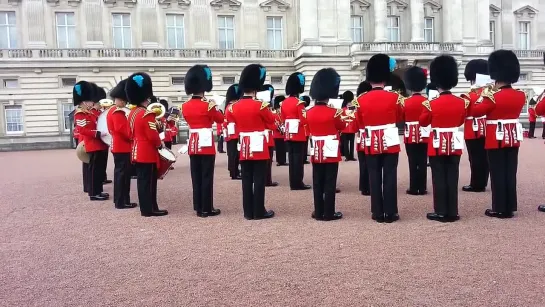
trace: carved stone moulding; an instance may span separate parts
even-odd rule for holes
[[[259,4],[259,6],[266,12],[270,12],[273,7],[277,7],[278,11],[283,12],[287,11],[290,7],[290,4],[282,0],[267,0]]]
[[[180,8],[186,9],[187,8],[191,5],[191,1],[189,0],[158,0],[158,4],[162,7],[165,8],[169,8],[173,5],[176,5]]]
[[[9,5],[14,6],[18,6],[22,1],[23,0],[9,0],[7,1]]]
[[[359,6],[359,7],[361,11],[365,11],[368,10],[371,5],[368,1],[362,0],[352,0],[350,3],[353,9],[354,8]]]
[[[213,0],[210,2],[210,6],[211,6],[216,10],[227,9],[227,8],[233,11],[235,11],[239,10],[241,6],[241,2],[236,0]]]
[[[118,2],[122,2],[125,7],[132,8],[136,6],[137,2],[137,0],[123,0],[119,1],[115,0],[103,0],[104,4],[108,7],[116,7],[118,3]]]
[[[424,7],[429,7],[432,11],[434,13],[438,13],[439,11],[442,7],[438,2],[432,0],[428,0],[423,3]]]
[[[489,7],[490,13],[491,13],[493,17],[497,17],[499,16],[501,12],[501,8],[498,7],[492,4]]]
[[[396,7],[399,12],[403,12],[408,6],[409,5],[405,2],[400,0],[388,0],[387,2],[387,6],[394,7]]]
[[[81,1],[83,0],[63,0],[62,1],[66,1],[67,4],[72,7],[76,7],[81,4]],[[55,7],[60,5],[61,1],[61,0],[47,0],[45,1],[49,4],[48,5]]]
[[[538,10],[529,5],[526,5],[514,11],[514,15],[515,13],[516,17],[521,18],[526,16],[533,19],[538,12]]]

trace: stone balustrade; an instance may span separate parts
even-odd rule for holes
[[[351,53],[392,53],[407,52],[414,53],[433,54],[463,52],[463,48],[462,44],[456,43],[437,43],[415,42],[381,42],[377,43],[355,43],[351,45]]]

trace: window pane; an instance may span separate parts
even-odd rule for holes
[[[234,18],[232,17],[228,17],[226,21],[226,27],[229,28],[234,28]]]
[[[131,24],[130,15],[128,14],[122,14],[123,24],[123,26],[130,26]]]
[[[17,48],[17,36],[18,38],[17,32],[17,28],[14,26],[10,26],[9,29],[9,48]]]
[[[273,18],[269,17],[267,17],[267,28],[269,29],[273,28],[273,22],[274,24]]]
[[[276,30],[275,41],[275,48],[273,49],[282,49],[282,40],[283,42],[282,35],[282,31],[278,30],[277,32]]]
[[[7,12],[8,24],[11,25],[16,25],[16,19],[15,12]]]
[[[120,28],[115,28],[113,29],[114,37],[114,48],[121,48],[123,47],[122,34],[122,29]]]
[[[167,27],[171,27],[174,26],[174,15],[168,14],[166,15],[167,19]]]
[[[58,26],[61,25],[65,25],[65,17],[63,13],[56,13],[56,22]]]
[[[177,34],[177,43],[176,48],[184,48],[184,35],[183,28],[177,28],[176,32]]]
[[[228,46],[229,49],[233,49],[234,47],[234,30],[227,30],[227,34]]]
[[[124,48],[131,48],[132,46],[132,39],[131,30],[130,26],[129,28],[125,27],[127,28],[123,28],[123,34]]]
[[[66,20],[67,25],[69,25],[74,26],[75,24],[75,14],[73,13],[68,13],[67,16],[67,22]]]
[[[115,14],[111,15],[113,16],[113,25],[114,27],[118,27],[122,25],[121,19],[121,17],[122,19],[121,14]]]
[[[219,16],[218,19],[218,28],[224,28],[225,26],[225,17],[221,16]]]

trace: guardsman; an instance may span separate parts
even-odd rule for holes
[[[342,219],[342,212],[335,212],[335,203],[336,185],[339,163],[341,160],[341,155],[339,143],[339,132],[345,128],[345,124],[341,117],[343,113],[342,109],[336,109],[328,106],[329,99],[338,97],[340,81],[340,77],[336,71],[330,67],[317,72],[312,81],[310,91],[310,95],[315,101],[315,105],[308,110],[306,114],[311,140],[313,144],[311,155],[313,174],[314,212],[311,214],[313,219],[326,221]]]
[[[299,95],[304,92],[305,80],[305,76],[301,73],[297,72],[290,75],[287,81],[285,91],[288,96],[282,103],[281,110],[281,115],[284,120],[285,134],[285,138],[288,148],[289,176],[290,186],[291,190],[303,190],[310,189],[312,186],[304,184],[303,180],[304,176],[304,162],[306,158],[305,149],[307,145],[307,140],[304,129],[305,123],[305,110],[304,101],[299,99]]]
[[[175,121],[173,117],[169,114],[166,112],[164,116],[160,119],[164,128],[164,137],[163,141],[165,145],[166,148],[171,149],[172,147],[172,127],[175,126]],[[168,100],[162,99],[158,100],[165,109],[165,110],[169,110]]]
[[[268,162],[267,171],[266,183],[266,187],[273,187],[278,186],[278,182],[272,181],[272,161],[274,153],[275,145],[273,135],[275,130],[277,130],[276,121],[272,122],[274,123],[269,124],[266,130],[267,134],[266,136],[267,140],[267,145],[269,149],[269,154],[270,158]],[[270,95],[269,101],[273,101],[274,93],[274,88],[271,84],[266,84],[262,87],[261,91],[269,91]],[[272,109],[273,105],[269,104],[269,110],[272,114],[273,119],[275,117]]]
[[[419,122],[419,118],[424,109],[423,102],[427,100],[421,93],[425,88],[427,84],[427,72],[423,69],[419,67],[413,66],[404,73],[404,83],[406,88],[413,93],[409,98],[405,99],[404,116],[405,125],[404,134],[404,141],[408,159],[410,179],[409,189],[405,192],[410,195],[423,195],[427,194],[427,161],[428,139],[430,131],[429,126],[420,126]]]
[[[245,67],[242,72],[240,78],[239,85],[243,94],[242,98],[237,102],[232,105],[231,115],[232,115],[239,133],[240,141],[240,158],[244,217],[249,220],[254,219],[261,219],[272,218],[274,215],[274,211],[265,209],[265,189],[267,169],[267,162],[270,158],[265,134],[268,127],[274,123],[274,119],[269,109],[269,103],[259,101],[255,99],[256,94],[263,86],[266,76],[266,69],[262,66],[258,64],[252,64]]]
[[[358,100],[359,108],[356,116],[361,127],[365,127],[362,137],[364,145],[369,174],[372,212],[372,218],[379,223],[385,222],[390,223],[399,220],[397,201],[397,170],[400,148],[400,138],[396,124],[402,120],[404,97],[397,93],[384,90],[384,86],[390,78],[392,67],[393,59],[384,54],[376,54],[370,58],[366,68],[366,78],[373,88],[369,92],[361,96]]]
[[[369,178],[369,174],[367,164],[365,157],[365,148],[362,136],[365,130],[365,126],[358,121],[358,117],[357,115],[354,121],[357,123],[358,132],[358,136],[356,140],[356,148],[358,156],[359,172],[359,190],[363,196],[370,196]],[[354,103],[356,107],[354,112],[357,114],[359,107],[359,101],[361,97],[372,89],[371,85],[368,82],[364,81],[359,84],[356,93],[357,98]]]
[[[99,116],[101,115],[104,110],[100,102],[102,100],[107,98],[106,92],[103,88],[98,86],[97,84],[93,83],[95,90],[95,95],[93,99],[94,103],[94,107],[91,110],[97,121]],[[106,184],[112,183],[112,180],[107,179],[107,174],[106,169],[107,171],[108,155],[109,157],[108,148],[109,144],[105,144],[107,145],[104,150],[100,154],[100,158],[102,161],[100,164],[103,169],[101,172],[103,176],[103,183]]]
[[[355,108],[351,105],[354,100],[354,96],[353,92],[349,91],[345,91],[342,95],[343,102],[342,106],[343,110],[343,115],[346,116],[346,127],[342,131],[341,138],[342,138],[341,142],[343,145],[342,152],[345,157],[345,161],[357,161],[354,156],[354,147],[355,135],[358,130],[357,123],[350,115],[351,115]]]
[[[127,116],[127,98],[125,91],[126,80],[121,80],[110,92],[110,96],[114,101],[115,105],[108,110],[107,120],[109,133],[112,137],[112,142],[110,149],[114,158],[114,200],[115,208],[120,209],[134,208],[138,205],[130,202],[130,183],[132,171],[131,154],[131,141],[129,133],[129,126]]]
[[[214,142],[214,136],[212,127],[214,123],[219,124],[223,123],[224,119],[223,115],[219,111],[215,101],[205,98],[205,93],[211,91],[213,87],[211,69],[206,65],[194,65],[187,73],[185,77],[185,90],[187,95],[192,95],[191,99],[182,105],[182,114],[189,127],[188,153],[190,158],[190,165],[193,190],[193,204],[198,216],[202,217],[215,216],[221,213],[220,209],[215,209],[213,205],[213,185],[216,150]]]
[[[457,97],[449,91],[458,84],[458,66],[456,61],[452,56],[442,55],[435,58],[430,65],[430,77],[440,92],[440,96],[430,101],[426,100],[422,103],[424,107],[419,120],[420,126],[425,127],[431,124],[431,133],[428,142],[428,153],[432,172],[433,194],[434,212],[426,214],[428,219],[443,222],[453,222],[459,220],[458,209],[458,195],[459,165],[463,147],[463,132],[459,131],[459,127],[464,123],[467,109],[470,103],[468,99]]]
[[[487,152],[490,165],[495,166],[490,168],[490,175],[492,195],[492,208],[485,211],[486,216],[498,218],[512,218],[517,210],[517,187],[516,183],[519,147],[523,137],[522,126],[519,121],[519,116],[526,102],[526,96],[523,91],[512,88],[512,84],[518,81],[520,74],[520,64],[515,54],[508,50],[498,50],[491,53],[488,59],[490,78],[495,81],[494,89],[483,90],[477,104],[471,109],[474,116],[486,116],[485,148]]]
[[[467,111],[467,116],[464,125],[464,134],[471,171],[470,184],[462,188],[463,191],[470,192],[484,192],[488,182],[489,172],[489,168],[487,156],[485,148],[485,138],[486,120],[485,116],[478,117],[473,114],[472,109],[479,99],[484,87],[479,87],[475,85],[476,77],[477,74],[488,75],[488,62],[483,59],[476,59],[468,62],[465,69],[464,73],[466,80],[471,82],[472,87],[469,93],[460,96],[469,100],[470,104]]]
[[[535,109],[536,115],[539,116],[545,116],[545,92],[544,90],[541,94],[535,93],[539,95],[536,99],[537,103],[534,109]],[[540,205],[539,207],[538,205],[538,210],[542,212],[545,212],[545,205]],[[543,132],[545,135],[545,127],[543,128],[544,132]],[[545,63],[545,55],[544,57],[544,65]]]
[[[529,118],[528,116],[529,124],[529,129],[528,138],[535,138],[535,130],[537,118],[535,110],[536,101],[532,99],[529,102],[528,112]]]
[[[82,162],[82,171],[83,187],[83,191],[86,195],[88,192],[88,171],[89,167],[88,163]],[[79,129],[75,119],[74,119],[73,138],[74,136],[76,146],[81,142],[83,142],[84,136],[79,134]],[[71,114],[72,114],[72,118],[75,118],[75,113],[81,108],[77,107]]]
[[[218,123],[216,126],[217,144],[217,149],[218,153],[225,153],[224,148],[224,143],[223,128],[223,124],[224,122],[220,123],[222,124]],[[223,117],[224,117],[224,113],[221,109],[219,110]]]
[[[86,151],[90,157],[90,161],[88,165],[87,182],[88,195],[92,201],[101,201],[109,199],[109,195],[103,192],[103,169],[102,165],[101,152],[107,149],[107,145],[103,143],[100,137],[100,133],[97,129],[96,116],[91,111],[94,105],[95,89],[94,84],[84,81],[80,81],[73,87],[73,99],[74,105],[79,107],[73,117],[78,127],[79,136],[83,139]]]
[[[277,166],[283,166],[288,165],[286,162],[286,144],[284,138],[284,121],[282,118],[280,110],[282,102],[286,99],[284,95],[279,95],[274,98],[274,107],[273,111],[275,118],[276,128],[273,132],[273,136],[275,144],[276,158]]]
[[[127,80],[125,87],[125,93],[130,104],[138,106],[129,113],[129,122],[130,136],[132,140],[132,146],[131,159],[136,169],[137,177],[137,186],[141,215],[145,217],[162,216],[169,214],[167,210],[159,210],[157,202],[157,192],[158,166],[160,157],[158,150],[163,147],[156,124],[156,113],[146,109],[149,104],[153,94],[152,80],[148,74],[142,72],[131,75]]]
[[[309,154],[308,150],[310,143],[309,133],[308,128],[308,126],[305,122],[304,127],[305,134],[306,140],[306,144],[304,148],[304,155],[303,153],[304,160],[303,164],[310,164],[309,158]],[[304,104],[305,110],[309,108],[311,102],[311,98],[307,95],[304,95],[299,98],[304,102]],[[303,172],[303,178],[304,176],[304,170]]]
[[[240,155],[238,145],[239,147],[239,136],[234,117],[232,115],[232,110],[233,106],[239,99],[241,95],[238,84],[233,84],[228,88],[226,93],[225,124],[225,130],[227,146],[228,164],[228,169],[232,180],[240,180],[241,178],[239,167],[239,161]]]

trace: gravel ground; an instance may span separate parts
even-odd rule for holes
[[[290,191],[288,187],[288,167],[273,167],[273,178],[281,183],[279,187],[267,189],[267,207],[276,211],[277,217],[271,220],[249,221],[243,219],[239,181],[228,180],[225,154],[218,154],[216,162],[215,206],[222,209],[222,216],[205,219],[197,218],[192,211],[188,157],[179,157],[176,167],[159,185],[159,205],[170,212],[170,216],[158,218],[141,218],[138,209],[115,210],[111,201],[91,203],[81,191],[81,166],[73,150],[0,153],[0,234],[0,306],[334,306],[545,306],[545,214],[537,212],[536,206],[543,201],[545,178],[540,172],[545,144],[541,139],[525,140],[519,156],[519,211],[515,219],[499,220],[484,217],[484,211],[490,203],[490,192],[474,194],[460,192],[460,222],[448,224],[427,221],[424,215],[432,209],[432,196],[407,196],[408,172],[406,155],[403,151],[400,157],[398,191],[401,220],[393,224],[377,224],[370,219],[370,200],[357,192],[358,162],[341,162],[338,186],[343,190],[337,197],[337,208],[346,215],[342,221],[320,222],[311,219],[312,191]],[[460,187],[469,181],[469,167],[465,153],[461,167]],[[311,184],[311,167],[306,165],[306,182]],[[110,156],[108,174],[113,178],[113,160]],[[134,181],[131,198],[137,201]],[[112,185],[104,188],[113,195]]]

